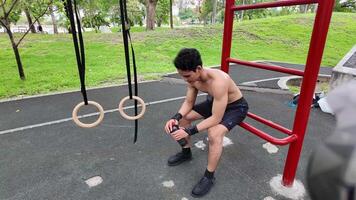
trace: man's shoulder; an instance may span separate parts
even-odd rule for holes
[[[231,80],[232,79],[228,76],[224,76],[223,74],[216,74],[216,76],[212,77],[211,86],[215,86],[219,87],[228,86]]]
[[[218,79],[216,80],[221,81],[221,79],[226,79],[227,81],[231,79],[229,75],[223,71],[219,69],[209,69],[210,71],[211,77],[214,79]]]

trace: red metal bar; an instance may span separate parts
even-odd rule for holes
[[[334,0],[324,0],[320,1],[316,15],[307,59],[305,71],[305,75],[303,79],[302,85],[294,122],[293,130],[293,134],[296,134],[298,136],[298,140],[292,143],[289,148],[283,175],[282,183],[286,186],[292,186],[294,181],[295,175],[299,160],[303,142],[304,137],[307,126],[312,101],[316,83],[319,71],[329,26],[332,14],[333,4],[334,6]]]
[[[226,0],[225,12],[224,23],[224,27],[223,40],[222,49],[221,68],[224,72],[228,73],[229,69],[229,64],[227,60],[230,56],[231,51],[231,47],[232,35],[233,25],[234,11],[230,9],[235,4],[235,0]]]
[[[291,74],[300,76],[304,76],[304,71],[295,69],[287,68],[275,65],[269,65],[260,63],[245,61],[240,60],[232,58],[227,58],[227,61],[233,63],[244,65],[257,68],[263,69],[280,72],[283,73]]]
[[[261,3],[254,4],[244,5],[235,6],[231,7],[232,12],[233,11],[246,10],[253,9],[268,8],[286,6],[290,6],[306,4],[311,4],[318,3],[318,0],[280,0],[282,1],[278,1]]]
[[[289,135],[292,135],[292,131],[291,130],[284,127],[270,120],[268,120],[252,113],[248,112],[249,113],[247,115],[251,118],[256,120],[277,130]]]
[[[263,69],[273,70],[286,73],[302,76],[304,76],[301,89],[301,93],[294,122],[292,134],[284,139],[275,138],[244,122],[239,125],[244,128],[250,131],[260,137],[274,144],[284,145],[290,143],[291,143],[289,148],[283,175],[282,184],[285,186],[292,186],[294,181],[296,171],[304,138],[310,111],[310,107],[316,83],[326,39],[332,13],[332,9],[334,4],[334,0],[286,0],[248,5],[234,6],[235,0],[226,0],[224,31],[222,51],[221,69],[228,73],[229,67],[229,62],[246,65]],[[243,10],[265,8],[296,5],[307,4],[311,4],[313,3],[318,3],[318,8],[315,19],[306,65],[305,72],[292,69],[287,69],[276,66],[270,66],[241,61],[230,58],[233,22],[233,12],[237,10]],[[263,120],[257,116],[252,116],[258,121],[269,121],[267,120]]]
[[[265,140],[273,144],[278,145],[286,145],[293,142],[297,140],[297,136],[295,135],[291,135],[286,137],[282,139],[276,138],[260,130],[245,122],[241,122],[239,125],[245,129],[256,135]]]

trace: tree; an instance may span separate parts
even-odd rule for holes
[[[343,7],[344,7],[348,10],[346,11],[352,12],[356,12],[356,0],[348,0],[344,2],[343,3]]]
[[[80,19],[79,19],[82,23],[84,28],[85,27],[90,28],[94,28],[97,33],[97,31],[96,26],[98,22],[105,21],[105,19],[101,19],[101,17],[106,17],[101,13],[99,14],[101,8],[100,7],[101,4],[99,3],[102,1],[86,0],[84,1],[79,1],[77,6],[79,11],[80,9],[82,9],[84,13],[83,19],[80,15]],[[79,14],[81,12],[77,13]],[[95,20],[96,22],[93,21]]]
[[[145,7],[141,2],[141,0],[126,0],[126,5],[128,17],[129,22],[131,26],[137,24],[141,26],[143,25],[143,20],[145,16]],[[111,23],[116,24],[121,24],[120,18],[120,14],[119,1],[117,0],[104,0],[102,4],[100,5],[102,6],[101,10],[106,12],[107,16],[110,20]]]
[[[146,30],[153,30],[155,26],[155,21],[156,11],[157,1],[159,0],[146,0],[146,13],[147,11],[146,18]]]
[[[29,28],[30,26],[31,33],[36,33],[36,30],[34,25],[33,24],[32,18],[29,10],[27,9],[29,8],[25,8],[24,11],[25,14],[28,22]]]
[[[38,20],[37,21],[38,25],[41,26],[40,20],[44,15],[48,13],[50,7],[53,3],[53,0],[20,0],[20,6],[29,11],[31,16]],[[45,14],[44,12],[45,10]]]
[[[49,8],[49,10],[53,26],[53,30],[54,34],[58,34],[58,30],[56,17],[55,17],[53,5],[50,5]]]
[[[168,23],[168,18],[170,10],[169,5],[169,1],[171,0],[160,0],[159,2],[158,0],[157,8],[156,12],[157,26],[160,27],[162,23]]]
[[[127,1],[127,8],[128,16],[130,24],[130,25],[139,24],[141,27],[143,24],[143,20],[145,16],[145,7],[142,3],[137,0],[131,0]]]
[[[59,16],[57,21],[59,26],[61,27],[65,27],[69,34],[70,32],[71,34],[71,29],[70,22],[67,15],[65,6],[66,2],[65,0],[55,0],[54,3],[55,6],[58,14],[59,14]],[[84,29],[82,26],[83,29],[82,29],[84,33]],[[81,21],[81,18],[80,19]]]
[[[341,12],[356,12],[356,0],[345,0],[347,1],[336,0],[334,8],[334,11]]]
[[[119,1],[117,0],[83,0],[79,2],[79,3],[84,12],[83,20],[83,24],[85,27],[89,27],[93,28],[97,31],[100,26],[104,25],[109,26],[109,22],[116,24],[121,24],[120,20]],[[126,6],[128,13],[129,22],[131,25],[138,24],[142,25],[142,21],[144,17],[144,6],[137,0],[127,0]]]
[[[106,15],[104,13],[100,12],[98,12],[93,15],[89,17],[90,16],[84,16],[82,20],[83,22],[83,26],[88,28],[94,28],[96,32],[98,32],[100,27],[101,26],[106,25],[104,26],[109,26],[109,24],[106,20]]]
[[[172,10],[173,6],[173,0],[169,0],[170,6],[169,4],[170,18],[170,28],[173,29],[173,8]]]
[[[194,11],[190,8],[184,8],[180,10],[179,14],[178,14],[180,19],[183,20],[191,20],[195,18]]]
[[[268,16],[271,15],[271,11],[267,9],[254,9],[252,10],[247,10],[242,12],[237,13],[238,19],[240,21],[244,19],[249,19],[249,20],[257,18],[263,18]],[[238,0],[237,3],[240,4],[252,4],[266,2],[269,0]],[[285,8],[289,12],[290,7],[282,7],[282,13]]]
[[[200,16],[201,20],[205,21],[204,22],[204,24],[207,24],[211,16],[211,14],[213,10],[212,0],[204,0],[202,4],[202,6]]]
[[[30,29],[31,28],[28,28],[26,32],[16,41],[15,40],[14,35],[11,30],[11,23],[15,23],[19,18],[21,12],[20,1],[18,0],[0,0],[0,24],[4,27],[12,45],[18,68],[19,75],[21,80],[25,80],[25,74],[23,68],[19,51],[19,46],[24,38],[29,33]],[[38,0],[33,5],[35,8],[36,6],[35,4],[37,4],[38,8],[42,8],[42,12],[36,16],[34,16],[35,21],[34,19],[33,23],[28,27],[30,27],[34,25],[39,19],[41,17],[46,14],[47,11],[49,6],[52,2],[52,0],[47,0],[49,1],[43,0]],[[44,7],[43,8],[43,3],[44,3],[47,2],[46,6]]]
[[[216,22],[217,7],[218,0],[212,0],[212,24],[215,24]]]

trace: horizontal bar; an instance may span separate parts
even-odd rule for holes
[[[294,134],[293,134],[282,139],[276,138],[260,130],[245,122],[241,122],[239,125],[243,128],[247,130],[265,140],[273,144],[278,145],[285,145],[293,142],[297,140],[297,136]]]
[[[311,4],[318,3],[318,0],[279,0],[281,1],[267,2],[254,4],[240,5],[231,7],[231,10],[235,11],[244,10],[254,9],[267,8],[277,7],[288,6],[300,5],[307,4]]]
[[[227,61],[231,63],[234,63],[248,66],[258,68],[263,69],[280,72],[299,76],[304,76],[304,71],[301,70],[288,68],[280,66],[274,65],[269,65],[260,63],[245,61],[240,60],[231,58],[227,58]]]
[[[268,120],[257,115],[252,113],[248,112],[248,114],[247,114],[250,118],[255,119],[255,120],[260,122],[271,127],[284,133],[290,135],[292,135],[292,131],[291,130],[284,127],[270,120]]]

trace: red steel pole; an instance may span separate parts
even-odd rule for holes
[[[304,76],[304,71],[296,69],[288,68],[275,65],[269,65],[261,63],[258,63],[249,61],[245,61],[237,59],[231,58],[226,59],[231,63],[241,64],[242,65],[263,69],[280,72],[283,73],[291,74],[300,76]]]
[[[234,11],[241,10],[259,9],[264,8],[280,7],[285,6],[291,6],[298,5],[309,4],[318,3],[318,0],[278,0],[276,1],[270,2],[266,2],[253,4],[241,5],[237,6],[233,6],[232,8]]]
[[[281,139],[277,138],[274,137],[261,130],[260,130],[249,124],[245,122],[241,122],[240,125],[243,128],[247,130],[261,138],[273,144],[278,145],[286,145],[291,143],[297,140],[298,139],[296,135],[290,135],[286,137]]]
[[[226,0],[225,10],[224,27],[223,40],[222,49],[221,68],[224,72],[228,73],[229,69],[229,63],[226,59],[230,57],[232,38],[233,24],[234,15],[234,11],[231,8],[234,6],[235,2],[235,0]]]
[[[250,112],[248,112],[247,116],[266,125],[271,127],[272,128],[273,128],[283,133],[290,135],[292,134],[292,131],[287,128],[284,127],[270,120],[268,120],[264,118]]]
[[[310,112],[312,100],[319,71],[326,40],[334,3],[334,0],[323,0],[319,2],[310,43],[309,51],[306,64],[305,72],[302,84],[300,93],[300,97],[297,108],[293,128],[293,134],[296,134],[298,139],[294,142],[290,144],[284,170],[282,184],[285,186],[292,186],[294,181],[295,176],[297,167],[299,160],[306,129]]]

